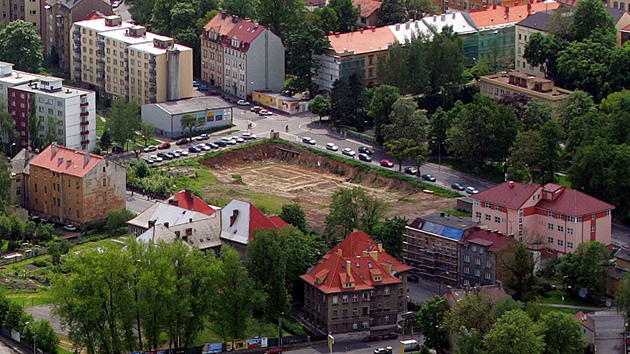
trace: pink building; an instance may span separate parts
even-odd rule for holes
[[[546,249],[549,254],[565,254],[573,252],[581,242],[596,240],[606,245],[611,245],[611,212],[614,206],[599,200],[584,193],[552,183],[542,185],[533,183],[525,184],[509,181],[472,196],[473,202],[473,219],[481,221],[491,229],[505,234],[517,236],[519,241],[524,242],[532,248]]]

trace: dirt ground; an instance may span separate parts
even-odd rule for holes
[[[332,193],[341,188],[361,187],[369,194],[385,201],[388,205],[387,216],[402,216],[410,220],[421,215],[455,208],[456,199],[440,197],[423,192],[422,188],[402,180],[385,177],[379,174],[352,167],[329,158],[289,144],[269,143],[222,154],[215,158],[206,159],[201,163],[211,168],[217,178],[224,184],[232,184],[234,188],[244,188],[260,193],[265,193],[300,204],[304,207],[310,227],[322,232]],[[240,181],[235,180],[234,175],[240,176]]]

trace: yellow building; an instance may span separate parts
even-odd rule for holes
[[[555,105],[568,97],[573,91],[560,88],[555,86],[553,81],[548,79],[532,76],[522,72],[515,71],[513,72],[504,72],[481,77],[477,84],[480,88],[480,93],[485,96],[492,97],[500,97],[505,94],[516,93],[521,93],[528,97],[544,102]]]

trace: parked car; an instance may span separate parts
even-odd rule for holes
[[[342,154],[353,157],[356,155],[356,152],[350,148],[345,148],[342,150]]]
[[[242,106],[248,106],[251,104],[248,101],[244,100],[241,99],[236,102],[237,105]]]
[[[261,116],[269,116],[273,115],[273,113],[269,111],[262,109],[257,113]]]
[[[381,166],[390,168],[394,166],[394,163],[391,161],[387,159],[382,159],[380,162],[380,164]]]
[[[166,155],[170,157],[170,159],[178,158],[182,155],[177,155],[173,152],[166,152]]]
[[[326,149],[329,150],[334,151],[338,151],[338,146],[333,143],[327,143],[326,145]]]
[[[381,348],[374,349],[373,352],[375,354],[387,354],[391,353],[391,352],[393,348],[391,347],[385,348],[379,347]]]
[[[197,148],[202,151],[210,151],[211,149],[211,147],[206,145],[207,144],[199,144],[195,146],[197,147]]]
[[[465,189],[466,193],[471,194],[476,194],[480,192],[475,188],[471,186],[470,186]]]
[[[207,140],[211,137],[207,134],[201,134],[200,136],[196,137],[196,140],[200,141],[205,140]]]
[[[116,154],[120,154],[124,152],[124,149],[122,147],[118,146],[114,146],[113,148],[112,146],[112,153]]]
[[[172,152],[171,153],[175,156],[173,157],[178,158],[182,156],[181,151],[182,150],[176,150]]]
[[[316,140],[309,137],[304,137],[302,140],[304,143],[312,145],[316,145]]]
[[[180,153],[180,155],[185,157],[189,155],[189,152],[186,150],[176,150],[176,152]]]
[[[233,104],[238,102],[239,100],[238,98],[234,97],[230,99],[229,102],[229,103],[233,103]]]
[[[77,226],[72,224],[67,224],[69,225],[65,225],[63,228],[68,231],[75,231],[77,230]]]
[[[164,160],[169,160],[172,158],[165,152],[161,152],[157,153],[157,156],[163,159]]]
[[[422,178],[427,181],[434,182],[436,181],[436,179],[433,175],[429,174],[424,174],[423,173]]]
[[[184,145],[189,143],[187,142],[189,142],[187,138],[183,138],[179,140],[176,143],[176,145]]]
[[[393,339],[397,339],[399,335],[396,333],[395,333],[391,332],[393,333],[388,333],[381,336],[381,339],[386,340]]]
[[[406,167],[404,170],[405,173],[412,175],[417,175],[418,173],[418,169],[414,167]]]
[[[464,191],[465,189],[465,187],[458,183],[453,183],[452,185],[451,183],[451,188],[461,191]]]
[[[197,153],[201,152],[201,150],[195,146],[189,146],[188,149],[188,151],[193,153]]]
[[[226,147],[227,145],[228,144],[224,141],[217,141],[213,144],[215,144],[220,147]]]
[[[193,87],[199,87],[200,85],[197,81],[193,81]]]
[[[370,342],[377,341],[381,338],[377,335],[370,335],[368,336],[363,338],[362,341],[363,342]]]
[[[415,275],[409,274],[411,275],[407,275],[407,278],[408,282],[417,283],[419,282],[419,277]]]
[[[167,142],[165,142],[161,144],[156,148],[161,149],[167,149],[171,147],[171,144]]]
[[[251,113],[252,112],[258,113],[261,109],[264,109],[260,106],[256,105],[257,106],[252,106],[250,109]]]
[[[199,86],[198,87],[199,91],[210,91],[211,88],[209,86],[201,85]]]
[[[143,153],[144,152],[146,153],[155,151],[159,148],[156,146],[148,146],[143,149]]]
[[[368,155],[371,155],[372,153],[372,151],[368,148],[364,146],[360,146],[358,149],[359,153],[364,153]]]
[[[272,348],[266,349],[264,353],[267,354],[279,354],[283,353],[283,348],[279,347],[276,347]]]
[[[204,144],[208,146],[212,149],[218,149],[219,147],[216,143],[208,142],[207,142]]]
[[[368,162],[371,162],[372,160],[372,159],[368,154],[364,153],[360,153],[358,156],[360,160]]]
[[[155,163],[158,163],[163,161],[164,160],[160,157],[155,155],[150,155],[149,158],[151,160]]]

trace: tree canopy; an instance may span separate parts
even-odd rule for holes
[[[43,62],[43,54],[42,40],[32,23],[21,20],[16,20],[8,23],[5,27],[0,30],[0,60],[14,64],[14,69],[34,73],[39,73]]]

